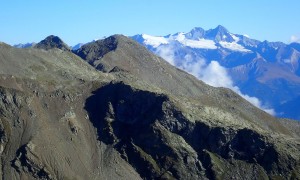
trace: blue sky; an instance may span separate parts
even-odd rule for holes
[[[194,27],[201,27],[205,29],[215,28],[219,24],[225,26],[229,31],[239,34],[246,34],[255,39],[262,40],[290,42],[291,36],[296,41],[300,36],[300,0],[253,0],[249,1],[241,0],[154,0],[112,0],[108,1],[98,0],[88,0],[84,1],[70,0],[54,0],[50,1],[32,0],[11,0],[1,2],[0,11],[0,41],[12,44],[30,42],[38,42],[51,34],[60,36],[68,45],[73,45],[79,42],[86,42],[114,34],[119,34],[132,35],[144,33],[152,35],[165,35],[170,33],[183,32],[187,32]]]

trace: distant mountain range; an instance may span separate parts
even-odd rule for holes
[[[219,26],[214,29],[206,30],[199,28],[195,28],[187,33],[179,33],[163,36],[154,36],[143,34],[133,36],[132,38],[140,43],[156,54],[162,57],[175,66],[188,72],[207,83],[214,86],[221,86],[230,88],[237,92],[255,105],[279,117],[284,117],[296,119],[300,120],[300,70],[299,66],[300,54],[300,44],[296,43],[287,44],[280,42],[275,42],[261,41],[249,38],[248,36],[231,33],[224,26]]]
[[[207,83],[213,86],[230,88],[242,96],[256,106],[278,117],[300,119],[300,111],[298,110],[300,106],[300,70],[299,66],[300,54],[300,44],[296,43],[287,44],[280,42],[272,42],[255,40],[245,35],[234,34],[230,32],[224,27],[220,25],[213,29],[205,30],[199,26],[186,33],[181,32],[164,36],[155,36],[144,34],[135,35],[131,37],[151,51],[160,56],[173,65],[192,74]],[[29,43],[15,45],[15,47],[22,48],[26,48],[36,45],[35,43]],[[80,43],[69,47],[73,52],[79,49],[86,43]],[[97,42],[95,40],[90,42]]]

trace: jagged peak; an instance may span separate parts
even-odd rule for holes
[[[201,32],[205,31],[203,28],[199,27],[195,27],[189,32]]]
[[[63,50],[65,50],[70,51],[70,47],[59,38],[58,36],[51,35],[45,38],[45,39],[41,41],[33,47],[47,50],[51,49],[56,48]]]
[[[224,26],[218,25],[215,29],[211,29],[207,31],[206,30],[205,38],[210,39],[211,39],[217,42],[221,41],[234,42],[234,40],[232,36],[231,37],[230,33]]]
[[[202,38],[205,34],[205,30],[203,28],[199,27],[194,27],[196,28],[193,28],[190,32],[186,33],[186,37],[192,39],[197,39]]]
[[[44,40],[46,41],[50,41],[57,42],[58,43],[63,42],[58,36],[52,35],[47,36]]]
[[[120,39],[124,39],[125,36],[121,35],[113,35],[104,39],[100,39],[95,41],[93,41],[82,46],[78,49],[74,51],[73,52],[82,58],[86,60],[90,63],[98,59],[103,57],[103,56],[111,51],[113,51],[117,48],[118,44],[119,41],[123,41]]]
[[[128,41],[136,43],[135,42],[135,41],[128,37],[121,34],[116,34],[111,36],[110,36],[106,38],[93,41],[82,46],[84,48],[88,46],[103,46],[110,47],[109,49],[113,50],[117,48],[118,44],[124,42],[128,42]]]
[[[217,30],[219,32],[230,32],[226,29],[228,28],[223,27],[225,26],[219,25],[213,30]]]

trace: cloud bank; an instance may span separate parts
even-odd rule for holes
[[[300,43],[300,37],[295,35],[292,35],[290,39],[291,44],[292,43],[295,42]]]
[[[226,69],[220,65],[217,61],[212,61],[208,63],[203,59],[196,59],[192,55],[188,54],[183,57],[185,58],[176,59],[174,49],[170,46],[159,46],[156,51],[156,55],[157,54],[173,65],[193,75],[199,79],[212,86],[217,87],[223,87],[228,88],[232,90],[257,107],[272,115],[276,114],[274,110],[266,107],[262,103],[258,98],[250,96],[246,94],[243,94],[237,86],[235,86],[233,82]]]

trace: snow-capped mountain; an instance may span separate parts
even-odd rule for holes
[[[300,119],[300,111],[294,112],[295,107],[290,109],[285,107],[289,104],[295,105],[294,101],[300,98],[300,70],[299,66],[300,56],[300,44],[294,43],[288,45],[281,42],[271,42],[252,39],[247,36],[232,33],[222,26],[219,26],[214,29],[205,30],[199,27],[193,29],[189,32],[185,33],[181,32],[164,36],[153,36],[145,34],[135,35],[132,38],[142,44],[150,50],[167,60],[170,63],[194,75],[209,84],[215,86],[227,87],[232,89],[257,106],[280,117],[284,117]],[[297,108],[300,110],[300,103]]]
[[[95,39],[91,41],[86,43],[79,43],[73,46],[71,46],[72,51],[75,51],[79,49],[84,45],[90,43],[91,43],[95,42],[100,39]]]
[[[33,43],[27,43],[23,44],[21,43],[14,45],[13,46],[17,48],[28,48],[33,46],[37,43],[31,42]]]
[[[71,47],[72,50],[77,50],[81,48],[85,43],[79,43]]]
[[[137,35],[133,36],[132,38],[145,45],[154,48],[156,48],[162,45],[178,43],[186,47],[198,49],[218,49],[222,48],[227,49],[233,51],[247,52],[251,52],[250,48],[258,45],[258,41],[252,41],[245,36],[232,34],[227,29],[222,26],[218,26],[217,28],[206,31],[201,28],[193,28],[190,32],[186,33],[177,33],[172,35],[162,36],[153,36],[145,34]],[[248,50],[248,46],[250,47]]]

